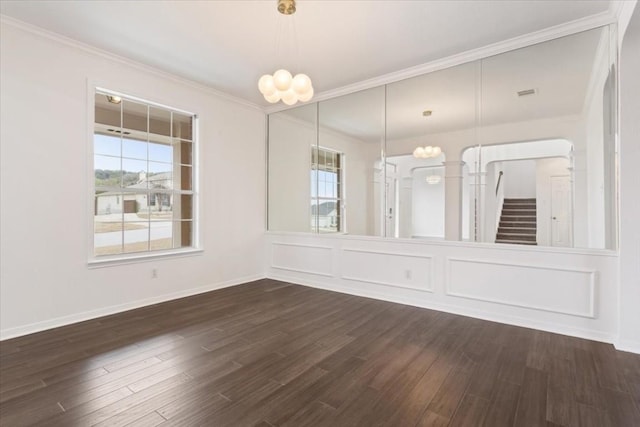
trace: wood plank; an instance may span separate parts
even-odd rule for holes
[[[450,420],[447,418],[428,410],[423,413],[423,415],[416,425],[416,427],[445,427],[449,425]]]
[[[547,426],[546,413],[548,378],[548,373],[530,368],[526,368],[518,402],[518,405],[515,417],[515,425],[540,426]]]
[[[452,417],[463,397],[470,381],[471,375],[466,372],[456,370],[452,370],[447,377],[432,400],[427,408],[430,411],[448,419]]]
[[[466,394],[460,403],[449,425],[451,427],[473,427],[481,425],[487,412],[489,405],[489,400],[484,399],[470,394]]]
[[[483,425],[488,427],[497,426],[510,426],[514,425],[515,416],[518,405],[518,401],[521,386],[507,382],[499,381],[496,385],[494,394],[486,413]]]

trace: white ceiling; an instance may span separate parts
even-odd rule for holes
[[[319,102],[317,118],[322,126],[368,142],[379,142],[384,134],[389,141],[473,128],[478,125],[487,126],[546,118],[582,114],[592,76],[600,71],[597,66],[607,67],[607,62],[597,63],[595,54],[608,43],[609,33],[606,27],[590,30],[471,62],[389,84],[386,89],[386,111],[384,104],[385,94],[382,86]],[[315,105],[279,112],[313,123],[316,119]],[[535,95],[517,97],[517,91],[535,89]],[[423,117],[424,110],[432,110],[431,117]],[[601,53],[608,58],[608,50]]]
[[[608,11],[610,2],[594,0],[514,1],[366,1],[298,0],[296,14],[287,18],[276,11],[276,0],[234,1],[18,1],[3,0],[0,4],[2,14],[134,60],[201,83],[259,105],[268,106],[257,90],[256,82],[261,75],[285,67],[295,73],[304,72],[312,78],[316,93],[321,93],[511,38]]]

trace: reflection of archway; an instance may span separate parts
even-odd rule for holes
[[[551,176],[567,177],[573,191],[573,144],[565,139],[520,142],[483,146],[473,146],[463,150],[462,157],[465,163],[463,171],[463,239],[468,240],[486,242],[495,242],[504,198],[531,198],[536,200],[536,242],[541,245],[550,245],[552,240],[551,235],[552,224],[551,205]],[[572,190],[570,196],[572,202],[574,194]],[[572,226],[572,219],[568,224]]]
[[[421,238],[444,238],[445,200],[445,180],[444,165],[445,155],[441,154],[437,157],[425,159],[418,159],[411,155],[390,156],[386,159],[394,165],[393,177],[396,184],[395,198],[387,202],[389,206],[394,206],[393,211],[397,214],[393,217],[396,221],[394,229],[395,237],[408,238],[416,237]],[[436,174],[441,180],[434,182]],[[427,176],[431,177],[431,184],[427,180]]]

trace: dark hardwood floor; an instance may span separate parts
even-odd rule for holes
[[[611,345],[433,311],[267,280],[263,280],[1,342],[0,346],[0,426],[126,426],[176,425],[181,426],[491,426],[640,426],[640,356],[614,350]]]

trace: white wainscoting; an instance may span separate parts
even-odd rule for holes
[[[333,276],[332,269],[333,264],[332,255],[332,247],[307,244],[277,242],[273,242],[272,259],[271,267],[277,269],[322,276]]]
[[[591,318],[595,318],[595,271],[569,268],[552,268],[542,265],[532,265],[498,262],[474,259],[448,258],[446,264],[445,288],[447,295],[558,313]]]
[[[267,258],[272,263],[266,267],[266,277],[329,290],[405,304],[606,342],[615,342],[617,328],[618,257],[614,252],[468,243],[404,239],[387,239],[361,236],[315,235],[302,233],[268,232],[265,239]]]
[[[399,253],[351,248],[343,248],[341,258],[341,278],[347,280],[416,290],[420,291],[433,292],[433,275],[432,256],[407,253]]]

